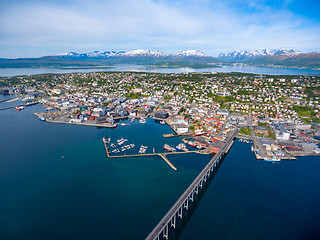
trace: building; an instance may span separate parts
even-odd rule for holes
[[[275,136],[276,134],[276,139],[282,141],[280,140],[284,141],[288,141],[290,138],[290,132],[289,132],[281,125],[277,123],[273,123],[272,126],[274,130]]]
[[[264,126],[256,126],[255,129],[255,134],[261,134],[265,136],[268,136],[269,132],[269,131],[268,127]]]

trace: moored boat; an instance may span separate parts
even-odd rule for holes
[[[27,106],[35,105],[39,103],[38,101],[33,101],[35,102],[27,102],[26,105]]]
[[[187,143],[189,146],[196,147],[196,143],[191,141],[190,141]]]
[[[163,149],[164,149],[170,152],[174,151],[175,149],[167,144],[166,143],[163,147]]]
[[[146,123],[146,119],[145,118],[141,118],[139,121],[139,123],[143,123],[142,124]]]
[[[195,131],[195,135],[199,136],[205,134],[204,130],[202,129],[196,129]]]
[[[183,143],[179,143],[176,147],[177,150],[182,151],[186,151],[187,149],[186,150],[186,145]]]
[[[279,158],[274,156],[270,159],[271,158],[266,158],[262,161],[271,162],[279,162],[282,160]]]

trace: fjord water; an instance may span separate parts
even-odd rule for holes
[[[164,139],[161,134],[170,133],[171,129],[150,119],[144,125],[135,121],[129,126],[120,126],[114,129],[58,124],[42,122],[31,113],[44,110],[39,104],[19,112],[14,109],[0,111],[0,239],[144,239],[211,158],[205,155],[187,154],[168,157],[179,170],[174,172],[161,158],[153,157],[107,159],[101,138],[107,135],[114,141],[123,136],[138,147],[142,144],[159,151],[165,142],[173,145],[179,141],[177,138]],[[236,141],[222,164],[179,239],[310,239],[314,236],[319,236],[320,222],[320,193],[319,189],[320,175],[320,157],[308,157],[300,158],[296,161],[283,161],[278,164],[268,164],[255,160],[248,144]],[[0,94],[0,101],[5,98]],[[128,119],[124,123],[131,123]]]
[[[303,75],[320,76],[320,70],[302,69],[280,68],[262,67],[247,65],[221,65],[221,67],[205,68],[179,67],[157,67],[145,65],[123,64],[119,64],[112,66],[98,66],[76,67],[50,68],[46,67],[14,68],[0,68],[0,77],[5,76],[11,76],[28,75],[41,74],[52,73],[56,74],[69,73],[81,72],[85,73],[92,72],[103,72],[118,71],[122,72],[127,71],[162,73],[171,73],[206,72],[237,72],[258,74],[277,75]]]

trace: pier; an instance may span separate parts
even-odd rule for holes
[[[239,131],[237,128],[229,137],[220,149],[200,173],[176,202],[170,209],[146,238],[146,240],[153,240],[168,239],[172,236],[169,234],[177,228],[177,222],[180,218],[182,221],[184,211],[189,211],[189,203],[194,201],[199,192],[207,181],[216,168],[220,161],[222,157],[231,146],[235,137]]]
[[[155,156],[160,156],[172,169],[176,171],[178,170],[170,161],[166,156],[168,155],[177,154],[195,153],[200,153],[202,152],[198,150],[185,152],[175,152],[157,153],[152,153],[134,154],[122,155],[112,156],[110,155],[108,147],[106,143],[104,142],[103,142],[106,152],[108,158],[116,158],[133,157],[138,157]]]
[[[25,108],[26,104],[20,104],[18,105],[13,106],[2,108],[1,107],[0,111],[14,108],[21,106],[24,106]]]

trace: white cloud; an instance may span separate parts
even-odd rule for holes
[[[186,1],[173,1],[130,0],[107,1],[94,0],[92,1],[72,1],[65,4],[55,4],[46,2],[13,4],[4,6],[0,16],[0,57],[21,57],[30,54],[30,49],[34,49],[33,57],[43,53],[51,54],[74,50],[79,51],[102,50],[131,50],[137,48],[149,48],[167,51],[176,51],[189,48],[202,50],[208,54],[216,55],[220,52],[234,50],[289,47],[302,50],[319,49],[320,31],[319,23],[314,23],[304,18],[296,16],[284,8],[276,11],[256,1],[249,1],[248,8],[243,9],[233,1]],[[14,47],[21,49],[25,46],[25,53],[22,51],[20,56],[10,56]]]

